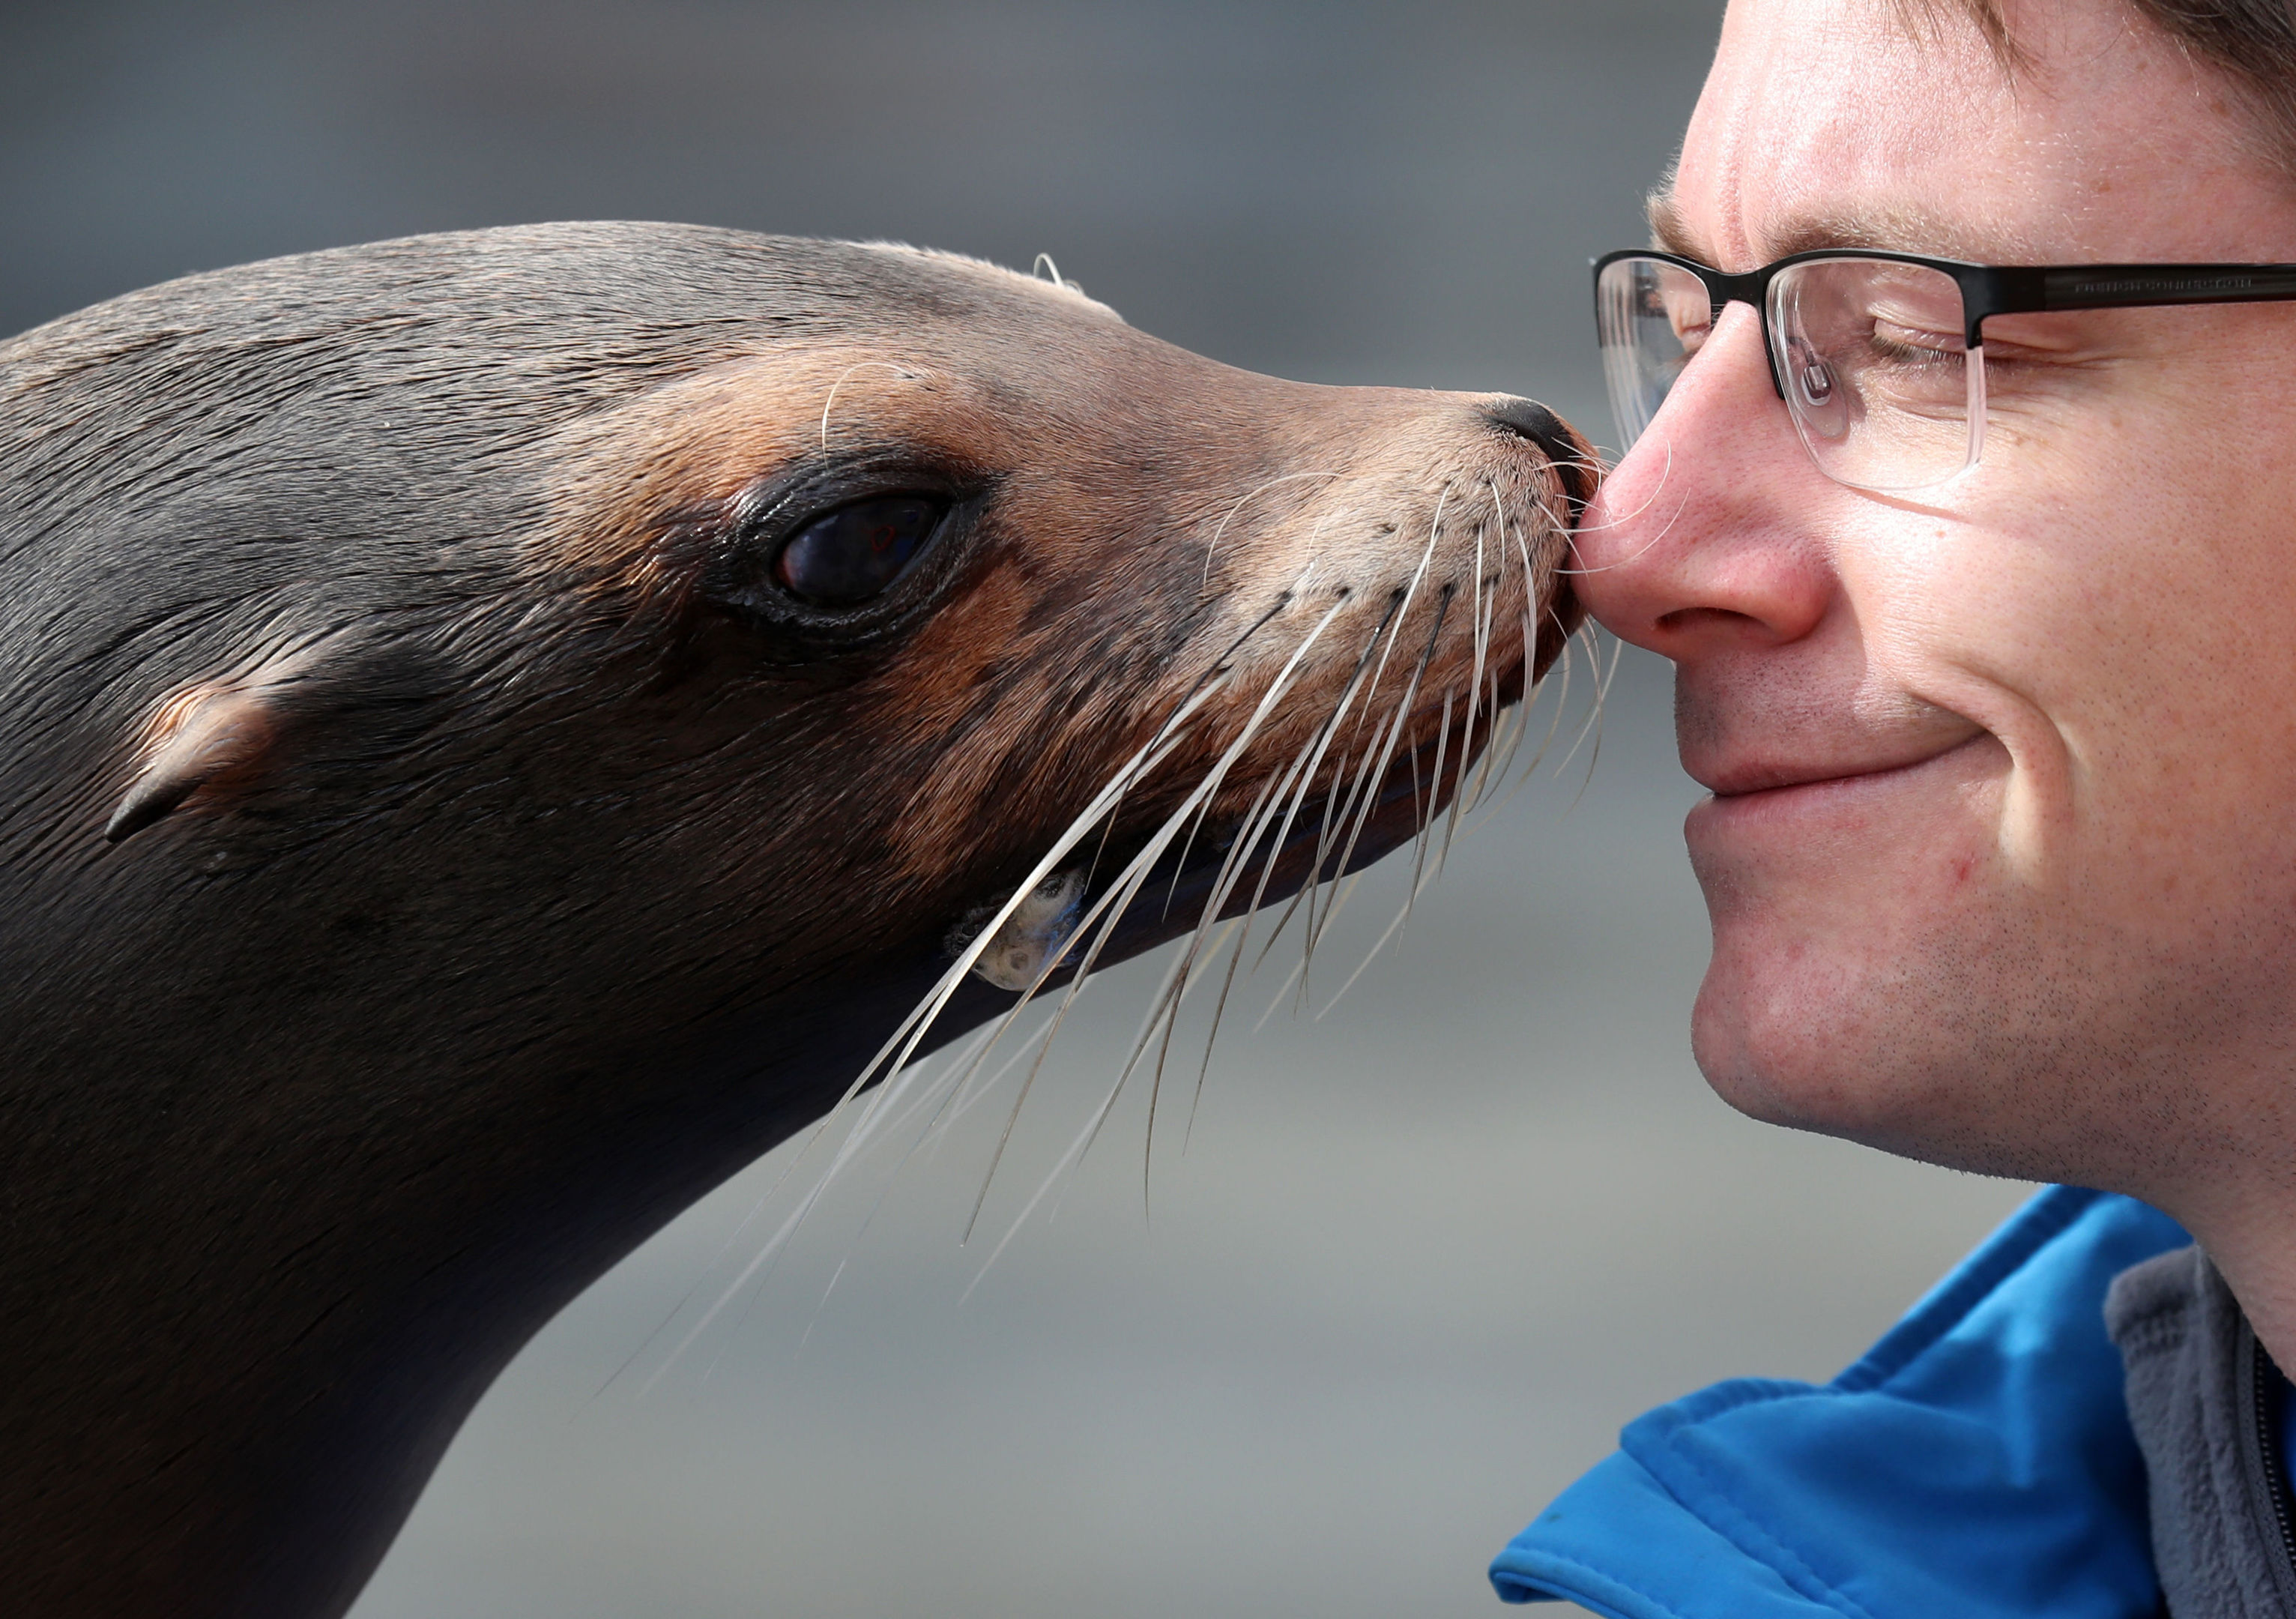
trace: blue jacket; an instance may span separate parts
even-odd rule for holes
[[[2120,1357],[2104,1333],[2102,1302],[2116,1273],[2191,1239],[2168,1217],[2126,1197],[2060,1187],[2040,1193],[1938,1286],[1865,1357],[1825,1386],[1759,1378],[1726,1381],[1645,1415],[1622,1431],[1620,1451],[1593,1468],[1506,1548],[1489,1570],[1500,1597],[1512,1603],[1565,1598],[1615,1619],[2150,1619],[2161,1609],[2149,1541],[2144,1471],[2124,1402]]]

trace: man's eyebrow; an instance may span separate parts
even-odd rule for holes
[[[1789,221],[1759,245],[1767,260],[1810,251],[1884,251],[1994,263],[2038,263],[2030,244],[2007,241],[1994,233],[1975,234],[1967,225],[1914,210],[1859,210],[1802,215]],[[1654,245],[1662,251],[1704,263],[1713,263],[1677,202],[1669,186],[1652,192],[1644,204]]]
[[[2001,259],[2000,243],[1975,237],[1964,225],[1915,210],[1863,210],[1855,211],[1808,214],[1789,221],[1766,246],[1774,258],[1819,251],[1884,251],[1936,257]]]
[[[1670,183],[1652,191],[1645,198],[1644,210],[1653,245],[1660,250],[1686,259],[1700,259],[1699,247],[1675,200]]]

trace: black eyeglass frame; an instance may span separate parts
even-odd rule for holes
[[[2296,263],[2095,264],[2063,266],[1992,266],[1899,252],[1844,247],[1795,253],[1744,273],[1724,272],[1677,255],[1648,249],[1614,251],[1591,261],[1600,331],[1602,273],[1611,264],[1627,259],[1656,260],[1695,276],[1708,291],[1711,317],[1718,321],[1728,302],[1748,302],[1758,311],[1773,388],[1782,401],[1785,397],[1767,297],[1771,281],[1780,273],[1800,264],[1824,260],[1859,259],[1904,264],[1943,273],[1956,282],[1963,300],[1965,348],[1973,354],[1982,347],[1982,322],[1995,316],[2083,309],[2296,300]]]

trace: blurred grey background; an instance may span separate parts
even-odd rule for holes
[[[1375,871],[1316,967],[1308,1014],[1258,1022],[1294,957],[1283,949],[1237,998],[1185,1146],[1168,1106],[1144,1209],[1140,1094],[1128,1095],[1062,1195],[1015,1222],[1111,1079],[1160,963],[1135,964],[1098,983],[1054,1049],[969,1246],[959,1240],[1011,1097],[1011,1081],[914,1157],[893,1146],[855,1164],[782,1253],[673,1359],[824,1159],[778,1152],[666,1232],[542,1334],[480,1409],[357,1610],[358,1619],[604,1619],[610,1615],[1490,1615],[1485,1560],[1646,1406],[1736,1373],[1828,1377],[2024,1192],[1748,1124],[1710,1097],[1688,1059],[1685,1023],[1706,945],[1677,825],[1695,793],[1673,765],[1663,666],[1628,653],[1589,741],[1559,770],[1588,690],[1582,661],[1561,739],[1537,780],[1463,841],[1403,935],[1326,1016],[1313,1016],[1402,902],[1404,877]],[[368,238],[552,218],[636,217],[931,243],[1027,267],[1038,251],[1144,329],[1232,363],[1306,379],[1509,390],[1539,396],[1606,436],[1587,322],[1587,258],[1640,240],[1639,194],[1661,174],[1694,96],[1721,8],[1707,0],[960,5],[709,0],[213,4],[12,0],[0,13],[0,330],[186,271]]]

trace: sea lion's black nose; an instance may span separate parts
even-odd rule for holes
[[[1532,399],[1511,396],[1500,396],[1482,403],[1483,414],[1491,423],[1513,431],[1538,448],[1556,468],[1574,523],[1593,494],[1597,471],[1588,451],[1568,424],[1552,410]]]
[[[1545,406],[1529,399],[1499,395],[1482,405],[1487,417],[1495,423],[1513,431],[1538,446],[1549,455],[1558,458],[1568,453],[1569,431],[1560,417]]]

